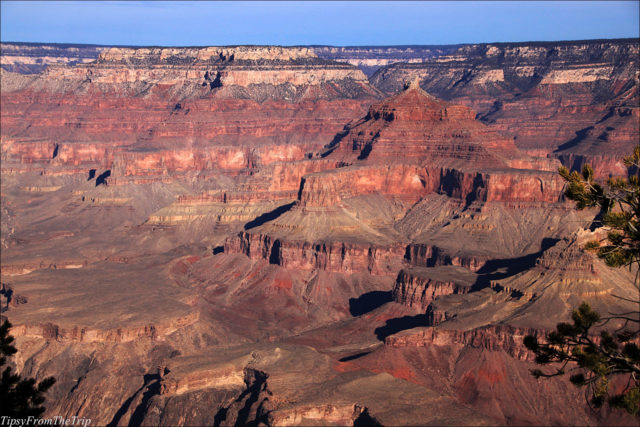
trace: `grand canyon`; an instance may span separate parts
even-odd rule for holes
[[[639,39],[385,47],[273,46],[175,47],[120,47],[2,42],[1,51],[1,264],[2,316],[10,319],[18,353],[11,360],[20,375],[41,379],[52,375],[57,381],[47,394],[45,416],[84,417],[96,425],[634,425],[634,418],[618,411],[591,411],[582,391],[563,377],[536,380],[531,374],[535,356],[522,343],[526,335],[546,336],[584,300],[603,312],[637,311],[633,270],[611,268],[583,246],[600,231],[591,228],[597,209],[578,210],[563,194],[565,183],[556,171],[563,165],[575,171],[590,163],[598,179],[629,173],[622,160],[640,140]]]

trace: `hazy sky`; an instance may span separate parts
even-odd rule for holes
[[[103,2],[75,1],[69,2],[1,1],[1,40],[16,41],[129,45],[166,45],[170,46],[256,44],[296,45],[303,44],[354,45],[447,44],[482,42],[585,39],[604,38],[639,37],[639,1],[627,1],[579,1],[557,2],[550,1],[442,2],[431,1],[395,2],[296,2],[292,1],[276,2],[149,2],[145,1]]]

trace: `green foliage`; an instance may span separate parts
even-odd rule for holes
[[[18,351],[13,345],[14,338],[9,333],[11,325],[7,319],[0,327],[0,370],[2,371],[0,377],[0,415],[18,418],[39,417],[46,410],[42,405],[45,400],[44,395],[55,382],[54,377],[49,377],[36,384],[36,380],[31,378],[25,379],[21,379],[19,375],[13,374],[10,366],[4,367],[7,362],[7,357],[11,356]]]
[[[607,238],[600,242],[589,242],[588,249],[597,251],[598,256],[603,259],[608,265],[614,267],[631,266],[640,262],[640,179],[637,175],[633,175],[628,178],[610,178],[607,183],[607,190],[595,181],[593,169],[588,165],[584,165],[581,175],[576,171],[570,173],[566,167],[559,167],[559,173],[567,182],[565,193],[566,197],[577,202],[576,206],[578,210],[590,207],[599,207],[601,212],[601,225],[608,229]],[[625,165],[638,167],[640,163],[640,152],[637,146],[633,155],[625,158]]]
[[[569,368],[579,371],[570,375],[570,382],[579,387],[588,386],[591,390],[591,404],[598,409],[606,402],[612,407],[623,409],[638,417],[640,400],[638,379],[640,375],[640,350],[636,343],[630,341],[634,334],[612,334],[603,330],[598,339],[590,335],[590,329],[600,321],[600,315],[590,307],[589,303],[583,302],[579,308],[573,311],[572,316],[573,323],[558,323],[556,330],[548,335],[545,343],[539,343],[536,336],[526,336],[524,342],[525,346],[536,354],[535,362],[539,364],[561,363],[553,373],[544,373],[541,369],[533,370],[532,374],[537,378],[564,375]],[[613,392],[610,387],[611,377],[625,375],[629,377],[628,386],[619,392]]]
[[[560,323],[553,332],[549,333],[545,343],[540,343],[536,336],[526,336],[524,342],[525,346],[535,354],[535,361],[542,365],[555,364],[555,372],[546,373],[539,369],[531,370],[536,378],[564,375],[568,369],[572,371],[569,380],[578,387],[590,387],[590,403],[598,409],[607,403],[613,408],[621,409],[640,418],[640,350],[638,346],[640,310],[602,318],[584,301],[581,306],[572,313],[572,323]],[[559,173],[567,182],[564,196],[576,202],[577,210],[595,206],[600,209],[601,225],[606,231],[606,239],[586,242],[585,250],[593,251],[611,267],[635,267],[640,270],[640,160],[640,145],[635,147],[633,154],[624,158],[625,166],[635,167],[635,173],[627,178],[610,178],[607,182],[607,189],[595,181],[593,168],[585,165],[581,173],[571,172],[565,167],[559,168]],[[592,327],[601,327],[613,319],[623,320],[625,328],[631,324],[635,329],[630,330],[622,328],[613,333],[603,330],[595,337]],[[634,285],[638,286],[638,274]],[[616,380],[616,387],[611,386]],[[639,305],[640,301],[632,301]]]

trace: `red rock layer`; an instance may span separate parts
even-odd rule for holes
[[[337,203],[336,194],[343,198],[372,192],[399,195],[415,201],[426,194],[438,191],[450,196],[469,200],[510,202],[521,201],[557,202],[563,184],[554,173],[524,170],[537,166],[544,170],[552,169],[550,162],[539,164],[517,150],[513,142],[474,119],[474,112],[465,107],[453,105],[434,98],[418,88],[411,87],[406,91],[370,108],[368,115],[338,134],[322,157],[353,166],[306,177],[302,185],[301,200],[305,203],[319,203],[313,199],[315,193],[321,197],[320,203]],[[331,194],[333,198],[325,200],[321,194]],[[511,165],[525,168],[516,170]]]
[[[453,274],[449,277],[439,275],[437,269],[432,269],[416,270],[418,269],[406,270],[402,269],[399,273],[395,283],[392,295],[395,302],[412,307],[416,308],[424,312],[433,300],[439,296],[443,295],[460,294],[469,292],[473,283],[468,280],[457,278]]]
[[[43,74],[22,80],[3,70],[2,111],[2,150],[3,168],[16,172],[39,169],[25,164],[43,164],[40,170],[53,169],[86,173],[84,166],[111,169],[112,182],[122,182],[124,176],[158,176],[210,170],[235,171],[255,168],[283,161],[301,160],[324,144],[350,119],[362,113],[368,104],[380,96],[359,70],[347,65],[319,59],[306,48],[234,48],[152,49],[112,49],[104,51],[96,63],[49,67]]]
[[[269,236],[250,232],[241,232],[236,236],[225,241],[224,253],[242,253],[255,260],[262,259],[289,269],[298,270],[309,270],[318,269],[330,272],[350,273],[361,272],[367,272],[378,275],[386,275],[395,274],[405,250],[405,246],[401,244],[395,244],[386,247],[353,242],[319,242],[293,241],[273,238]]]
[[[485,349],[491,351],[502,351],[519,360],[533,360],[536,356],[526,348],[523,343],[524,337],[531,334],[535,335],[540,333],[534,329],[522,328],[516,328],[509,326],[495,325],[487,327],[474,329],[466,331],[442,329],[434,327],[430,328],[420,328],[392,335],[385,339],[385,345],[392,347],[428,346],[434,345],[439,346],[459,345]]]
[[[517,152],[512,140],[491,130],[481,123],[475,120],[476,112],[464,106],[451,104],[433,97],[415,86],[411,86],[409,89],[382,102],[371,106],[367,115],[358,122],[349,126],[346,135],[339,135],[331,153],[332,158],[341,157],[346,162],[365,159],[370,163],[383,162],[423,163],[427,161],[431,162],[473,162],[476,167],[507,167],[506,159],[513,157],[524,157]]]
[[[540,42],[466,45],[444,55],[426,59],[420,64],[394,64],[382,69],[371,78],[374,85],[388,93],[400,92],[404,82],[418,76],[423,88],[439,97],[473,107],[484,120],[517,135],[517,145],[522,148],[553,148],[573,138],[574,132],[593,124],[608,107],[607,103],[614,100],[634,85],[638,68],[638,39],[560,42]]]
[[[508,164],[519,161],[526,166],[535,164],[514,146],[512,141],[492,131],[474,119],[474,113],[466,107],[454,106],[434,98],[417,88],[411,87],[404,92],[372,107],[366,117],[347,127],[321,155],[296,164],[307,174],[296,174],[300,179],[298,199],[290,211],[279,218],[276,210],[271,221],[242,233],[227,242],[225,252],[244,253],[253,259],[262,258],[284,266],[327,269],[331,271],[381,271],[371,257],[373,250],[388,251],[390,238],[383,237],[389,232],[382,227],[377,232],[361,221],[356,220],[343,210],[348,200],[373,195],[415,203],[428,194],[439,193],[460,200],[465,204],[494,202],[521,207],[523,203],[551,204],[560,201],[563,182],[554,172],[512,168]],[[491,256],[487,255],[451,256],[440,253],[439,265],[457,264],[478,270]],[[411,254],[419,253],[422,249],[408,245],[408,260],[416,265],[434,265],[439,256],[430,253],[420,261]],[[390,265],[401,265],[404,252],[402,244],[391,252],[399,257]],[[317,233],[304,232],[300,227],[319,227]],[[321,220],[317,215],[335,218],[333,222]],[[286,170],[288,166],[283,164],[278,170]],[[309,173],[315,169],[321,172]]]
[[[436,192],[467,201],[532,202],[554,203],[560,201],[563,182],[556,174],[539,171],[512,170],[485,172],[470,172],[449,168],[418,167],[404,164],[347,167],[304,176],[301,183],[300,201],[303,206],[330,206],[338,203],[340,199],[366,194],[381,194],[400,197],[413,203],[428,194]]]

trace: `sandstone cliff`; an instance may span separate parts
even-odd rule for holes
[[[372,83],[389,94],[401,90],[403,82],[418,77],[422,88],[439,97],[473,107],[481,120],[515,136],[518,147],[544,155],[560,147],[563,155],[559,156],[567,166],[580,166],[581,160],[569,157],[577,143],[584,139],[591,128],[613,116],[617,118],[600,131],[594,130],[594,138],[600,137],[600,143],[609,139],[612,150],[589,149],[584,147],[575,150],[588,161],[606,151],[618,154],[618,150],[628,152],[640,135],[637,119],[626,121],[619,113],[620,109],[627,111],[626,115],[634,115],[638,104],[638,41],[632,39],[565,42],[546,42],[464,45],[454,52],[428,59],[421,63],[401,63],[381,68],[371,79]],[[607,169],[620,170],[615,165],[616,161],[612,155],[596,169],[604,174]]]
[[[39,379],[53,374],[58,380],[48,397],[48,415],[89,417],[99,425],[364,424],[404,425],[416,422],[439,425],[554,424],[630,424],[624,417],[593,417],[579,392],[566,381],[538,382],[530,376],[531,356],[521,345],[526,333],[541,334],[570,315],[569,310],[587,298],[599,309],[630,310],[612,295],[629,296],[630,273],[609,269],[581,248],[588,235],[570,236],[593,221],[594,211],[577,212],[561,198],[562,184],[555,171],[560,162],[521,151],[506,126],[486,120],[482,107],[441,100],[415,86],[386,100],[354,66],[316,57],[323,48],[213,47],[205,48],[118,48],[103,50],[95,62],[50,66],[37,75],[2,71],[1,292],[12,300],[1,312],[12,320],[20,352],[13,360],[19,373]],[[562,98],[566,111],[598,92],[609,55],[568,76],[581,82],[560,83],[581,59],[560,48],[563,70],[547,60],[543,50],[509,49],[509,61],[539,62],[550,71],[543,86]],[[634,135],[633,112],[622,102],[600,123],[557,153],[577,164],[580,156]],[[450,68],[456,65],[447,56],[478,57],[495,55],[499,64],[505,47],[481,53],[460,46],[439,50],[408,48],[339,49],[325,52],[337,57],[352,51],[364,60],[368,50],[390,61],[428,55]],[[496,69],[478,63],[479,85],[489,85],[500,77]],[[634,100],[633,88],[619,88],[626,102]]]
[[[102,50],[107,47],[101,46],[74,44],[48,44],[34,43],[2,42],[0,45],[0,65],[3,70],[17,73],[28,74],[36,74],[41,72],[48,66],[52,64],[63,64],[74,65],[78,63],[85,63],[94,61]]]
[[[231,175],[255,173],[256,169],[277,162],[300,160],[321,147],[351,118],[360,114],[372,100],[379,99],[381,94],[370,85],[362,72],[349,65],[320,59],[308,48],[240,47],[186,49],[158,48],[105,48],[95,62],[50,66],[38,75],[28,76],[2,71],[2,167],[7,173],[40,172],[44,174],[87,174],[90,169],[110,171],[112,184],[164,179],[168,176],[205,175],[225,171]]]
[[[430,259],[440,259],[439,265],[462,265],[475,270],[492,258],[514,256],[538,250],[543,239],[559,234],[551,228],[566,212],[561,203],[562,180],[555,173],[545,170],[554,167],[551,161],[536,161],[518,150],[511,140],[475,120],[472,110],[439,100],[416,87],[409,87],[402,93],[370,107],[366,116],[347,125],[322,152],[299,164],[321,165],[320,170],[301,176],[297,200],[264,216],[225,244],[225,252],[243,253],[253,259],[263,259],[285,267],[345,272],[366,271],[377,274],[393,274],[403,262],[426,266],[435,264]],[[421,198],[427,206],[433,206],[433,194],[443,195],[459,214],[427,231],[424,227],[430,228],[428,217],[417,218]],[[479,243],[471,243],[462,254],[437,246],[450,237],[451,229],[473,242],[476,235]],[[499,225],[487,220],[492,214],[468,214],[470,208],[492,212],[503,209],[509,219]],[[516,219],[521,209],[534,218],[533,209],[541,213],[540,221]],[[497,231],[505,238],[489,249],[484,241]],[[505,226],[517,229],[523,240],[516,240],[501,232]],[[366,207],[373,196],[378,199],[378,213]],[[404,253],[404,260],[394,258]],[[416,218],[419,224],[413,223],[410,218]],[[411,223],[411,232],[404,224]],[[410,212],[406,208],[416,203]],[[425,250],[424,256],[415,256]]]

